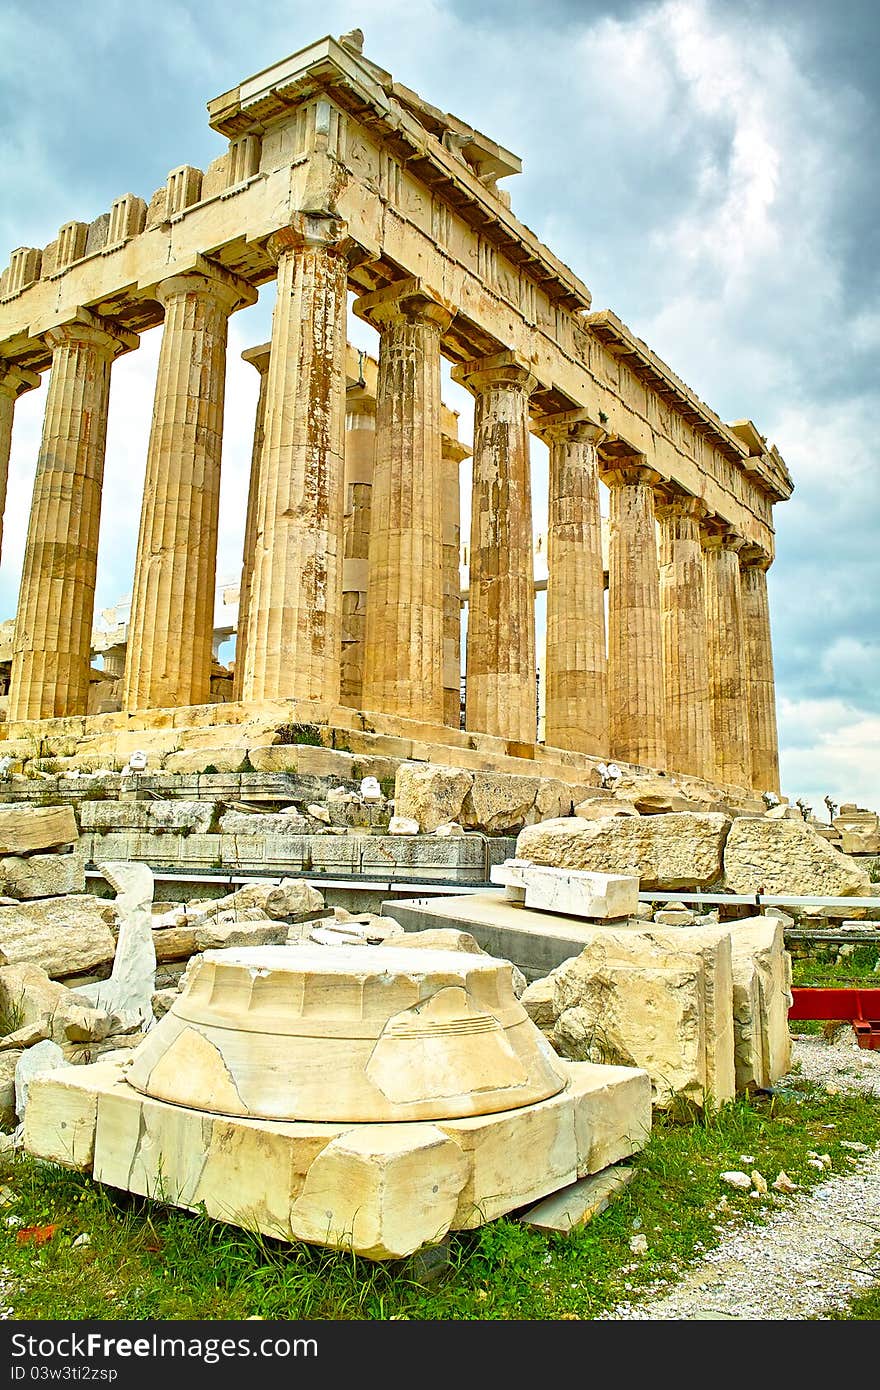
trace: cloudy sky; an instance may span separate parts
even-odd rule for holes
[[[824,818],[823,796],[880,809],[880,464],[877,451],[880,266],[877,151],[880,140],[880,7],[875,0],[427,0],[328,0],[319,8],[299,0],[130,3],[126,0],[0,0],[0,263],[19,245],[45,246],[68,219],[90,221],[126,191],[148,198],[177,164],[205,167],[224,147],[206,122],[206,101],[325,34],[363,28],[366,54],[431,102],[460,116],[521,156],[524,173],[508,182],[514,210],[592,289],[594,309],[610,307],[726,420],[751,417],[788,462],[797,489],[776,509],[777,559],[770,576],[784,793],[807,798]],[[114,366],[97,602],[106,607],[130,590],[160,329]],[[273,287],[266,286],[258,304],[231,319],[219,573],[238,578],[257,376],[238,354],[269,337]],[[0,619],[14,615],[46,386],[20,399],[16,419],[0,579]],[[544,459],[535,445],[535,525],[545,523]],[[469,400],[447,378],[444,394],[469,430]],[[358,345],[371,344],[358,324]]]

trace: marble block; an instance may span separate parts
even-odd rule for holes
[[[507,859],[504,864],[493,866],[490,871],[491,882],[505,885],[507,898],[531,909],[538,909],[595,920],[626,918],[638,909],[639,877],[632,875],[603,873],[538,865],[519,859]]]
[[[374,1260],[401,1258],[457,1229],[471,1229],[542,1198],[641,1150],[651,1130],[651,1082],[643,1070],[559,1061],[564,1087],[551,1098],[505,1112],[425,1123],[365,1124],[260,1120],[214,1114],[146,1097],[130,1087],[118,1065],[103,1062],[60,1070],[35,1080],[26,1113],[25,1148],[32,1154],[88,1173],[110,1186],[192,1210],[204,1209],[209,1216],[277,1238],[348,1250]]]
[[[304,944],[208,952],[190,966],[181,995],[124,1065],[71,1066],[38,1080],[26,1113],[25,1145],[30,1153],[91,1173],[97,1181],[288,1240],[299,1239],[379,1260],[404,1257],[455,1229],[470,1228],[534,1202],[640,1150],[651,1130],[651,1080],[644,1069],[562,1061],[515,998],[510,962],[464,951],[365,946],[328,948]]]

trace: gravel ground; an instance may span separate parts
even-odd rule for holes
[[[790,1320],[821,1319],[833,1311],[846,1309],[854,1295],[880,1282],[880,1149],[853,1155],[853,1172],[836,1173],[807,1194],[782,1199],[766,1225],[730,1231],[698,1266],[692,1266],[678,1284],[637,1305],[622,1304],[605,1316],[612,1320]],[[880,1052],[858,1048],[852,1029],[845,1028],[830,1042],[819,1036],[798,1035],[793,1042],[793,1073],[842,1092],[854,1090],[880,1098]]]

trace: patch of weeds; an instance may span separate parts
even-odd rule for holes
[[[843,956],[833,956],[825,952],[794,960],[792,966],[793,985],[797,987],[843,987],[861,982],[876,987],[875,969],[880,961],[880,942],[858,944],[852,952]],[[798,1020],[798,1031],[806,1031]]]
[[[16,1031],[23,1025],[24,1018],[23,993],[18,999],[6,998],[0,1010],[0,1036],[4,1037]]]
[[[320,731],[317,725],[298,723],[288,723],[277,726],[276,733],[279,741],[276,745],[297,745],[322,746]]]

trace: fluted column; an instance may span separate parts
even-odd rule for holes
[[[381,332],[377,386],[376,448],[372,490],[363,704],[366,708],[442,724],[444,711],[443,658],[443,548],[441,503],[440,340],[455,312],[419,280],[407,280],[356,300],[355,310]]]
[[[458,729],[461,717],[461,588],[460,571],[461,529],[460,464],[470,453],[470,449],[455,438],[444,433],[441,438],[442,469],[441,494],[443,556],[443,649],[444,725]]]
[[[253,566],[261,455],[264,437],[265,398],[271,345],[267,343],[245,350],[241,355],[243,360],[254,366],[260,378],[253,439],[243,547],[243,556],[240,582],[233,685],[233,700],[240,700],[243,683],[244,653],[247,643],[248,610]]]
[[[598,475],[598,447],[606,432],[577,411],[541,418],[536,430],[549,447],[548,564],[546,636],[545,741],[548,745],[600,755],[608,753],[607,669],[604,591]]]
[[[746,656],[746,701],[749,713],[752,786],[755,791],[780,791],[775,687],[767,581],[770,557],[757,547],[746,547],[740,554],[742,595]]]
[[[660,548],[660,597],[665,699],[667,767],[670,771],[708,778],[715,776],[710,717],[706,619],[699,519],[706,511],[699,499],[690,496],[665,494],[658,498],[655,514],[659,524]]]
[[[465,363],[453,369],[453,377],[475,395],[473,470],[466,667],[466,728],[525,743],[535,743],[537,716],[533,552],[529,436],[529,399],[538,381],[512,352]]]
[[[38,373],[25,370],[11,363],[0,360],[0,548],[2,548],[3,522],[5,510],[14,410],[16,399],[22,394],[39,386],[41,378]]]
[[[720,783],[744,787],[752,786],[749,717],[746,701],[746,657],[740,576],[739,553],[745,541],[723,523],[708,522],[703,528],[704,581],[706,616],[710,713],[714,758],[714,779]]]
[[[303,215],[268,239],[268,248],[279,266],[265,409],[265,424],[242,696],[246,700],[285,698],[339,702],[340,682],[346,317],[348,261],[345,227],[334,218]]]
[[[639,461],[641,455],[615,459],[602,469],[602,476],[610,490],[609,516],[608,689],[611,754],[618,759],[663,770],[666,766],[665,713],[658,560],[653,494],[659,475]]]
[[[364,670],[366,647],[366,621],[368,590],[368,569],[373,473],[376,445],[376,398],[358,383],[347,388],[344,475],[343,561],[342,604],[341,703],[357,708],[362,708]]]
[[[171,277],[160,284],[155,294],[166,310],[158,367],[135,568],[123,698],[126,711],[209,703],[228,317],[233,310],[256,301],[256,292],[244,281],[206,263],[197,271]]]
[[[91,634],[93,618],[111,364],[117,355],[138,345],[138,338],[82,310],[75,321],[49,330],[44,336],[53,354],[16,617],[7,717],[21,720],[87,713]]]

